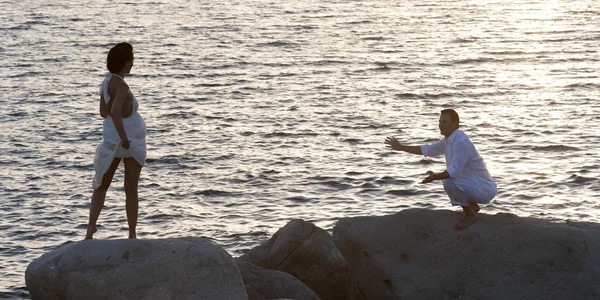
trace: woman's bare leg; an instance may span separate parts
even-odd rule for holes
[[[91,203],[88,226],[86,234],[85,240],[93,239],[93,235],[97,230],[96,224],[104,204],[107,191],[112,181],[115,171],[119,165],[120,159],[115,158],[111,164],[111,165],[103,177],[101,186],[94,190]]]
[[[125,176],[124,185],[126,196],[126,209],[127,219],[129,227],[129,239],[136,239],[136,230],[138,214],[138,184],[141,171],[142,167],[134,158],[124,158],[125,166]]]

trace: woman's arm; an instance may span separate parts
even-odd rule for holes
[[[129,141],[124,128],[121,112],[129,90],[128,86],[125,83],[119,82],[115,83],[117,92],[113,101],[110,113],[115,127],[120,137],[123,148],[128,149],[129,147]]]

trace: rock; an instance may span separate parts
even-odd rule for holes
[[[600,299],[600,225],[580,224],[562,224],[501,213],[494,215],[479,214],[477,221],[461,232],[451,228],[463,213],[459,212],[418,209],[409,209],[390,216],[348,218],[339,220],[333,231],[334,242],[346,258],[353,280],[357,282],[358,288],[367,299],[558,299]]]
[[[91,240],[69,244],[47,253],[30,263],[26,271],[26,285],[33,299],[192,299],[247,299],[244,283],[234,260],[226,251],[204,238],[175,238],[173,239],[141,240]]]
[[[263,268],[282,271],[290,274],[304,283],[323,300],[330,300],[353,299],[353,292],[350,288],[350,279],[345,260],[333,243],[332,236],[324,230],[311,223],[296,219],[291,221],[273,235],[269,240],[245,253],[241,258]]]
[[[246,288],[249,300],[278,299],[318,300],[318,296],[299,280],[287,273],[275,270],[264,269],[242,259],[235,259],[240,271]]]

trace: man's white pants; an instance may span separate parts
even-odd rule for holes
[[[457,178],[453,179],[447,179],[443,180],[443,186],[451,201],[451,205],[468,206],[472,202],[482,204],[489,203],[495,196],[497,191],[484,188],[480,185],[471,180],[463,178]]]

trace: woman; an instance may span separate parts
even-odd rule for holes
[[[125,75],[130,73],[134,60],[132,44],[126,43],[119,43],[110,50],[107,57],[107,67],[109,71],[100,88],[100,101],[99,105],[100,115],[104,118],[103,127],[103,142],[97,147],[94,161],[95,175],[93,182],[93,193],[87,232],[85,239],[92,239],[97,229],[96,223],[104,204],[106,193],[111,183],[115,171],[122,159],[125,169],[124,185],[126,197],[126,210],[129,229],[129,238],[136,239],[136,230],[138,210],[138,182],[141,170],[144,165],[146,154],[146,125],[138,110],[138,103],[124,79]]]

